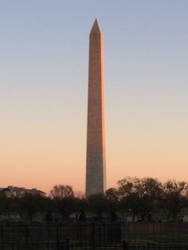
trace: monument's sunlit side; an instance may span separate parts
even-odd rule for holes
[[[100,193],[104,193],[106,185],[106,170],[105,147],[105,125],[104,102],[104,82],[103,59],[103,37],[97,20],[96,19],[90,33],[89,56],[89,70],[88,103],[87,143],[86,182],[86,195],[87,197],[91,195]]]

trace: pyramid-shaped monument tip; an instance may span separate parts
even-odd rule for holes
[[[100,27],[98,22],[96,18],[95,20],[91,30],[91,33],[101,33]]]

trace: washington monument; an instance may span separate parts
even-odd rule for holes
[[[88,92],[88,107],[87,130],[87,142],[86,177],[86,195],[87,197],[94,194],[104,193],[106,186],[106,170],[105,147],[105,125],[104,102],[104,82],[103,59],[103,37],[97,20],[96,19],[90,32],[89,53],[89,69]]]

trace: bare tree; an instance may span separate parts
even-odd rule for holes
[[[50,196],[52,199],[56,199],[61,200],[67,198],[72,198],[74,197],[74,193],[72,187],[68,185],[55,185],[51,191],[50,192]]]

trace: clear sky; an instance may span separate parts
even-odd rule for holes
[[[104,37],[104,57],[106,100],[107,166],[107,181],[108,187],[115,185],[117,180],[127,176],[136,176],[140,177],[149,176],[156,177],[163,181],[172,178],[179,180],[188,180],[188,38],[188,0],[182,0],[116,0],[67,0],[34,0],[30,1],[22,0],[12,1],[0,0],[0,113],[1,117],[0,128],[0,186],[13,185],[38,188],[47,192],[56,184],[72,184],[75,191],[85,190],[86,126],[87,106],[88,62],[88,40],[90,30],[95,18],[98,18]]]

